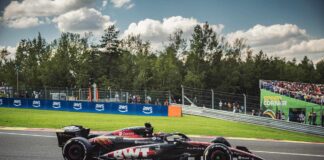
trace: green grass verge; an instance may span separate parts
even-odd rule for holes
[[[259,138],[264,139],[291,140],[296,141],[319,142],[324,142],[324,138],[323,137],[291,132],[265,127],[243,123],[227,121],[196,116],[192,116],[186,115],[182,118],[160,117],[132,116],[107,114],[84,113],[70,112],[27,109],[0,108],[0,126],[19,127],[42,128],[61,128],[67,125],[76,124],[85,126],[94,130],[110,131],[124,127],[135,126],[141,126],[146,122],[151,122],[155,128],[155,131],[170,132],[181,132],[186,134],[233,137]]]

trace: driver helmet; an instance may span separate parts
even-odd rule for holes
[[[145,128],[145,136],[148,137],[152,137],[153,135],[153,129],[154,129],[150,123],[148,122],[147,122],[144,124]]]

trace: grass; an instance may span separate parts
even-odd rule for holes
[[[135,126],[141,126],[146,122],[151,122],[155,128],[155,131],[168,132],[181,132],[186,134],[195,135],[221,136],[230,137],[238,137],[253,138],[268,139],[287,140],[313,142],[324,142],[324,138],[323,137],[299,133],[285,131],[261,126],[243,123],[227,121],[196,116],[192,116],[186,115],[182,118],[160,117],[133,116],[123,115],[87,113],[68,112],[58,111],[52,111],[28,109],[0,108],[0,126],[17,127],[44,128],[61,128],[67,125],[76,124],[85,126],[94,130],[110,131],[124,127]]]

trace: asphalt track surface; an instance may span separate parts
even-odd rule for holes
[[[61,149],[57,146],[57,142],[56,138],[55,133],[51,132],[29,131],[24,131],[0,130],[0,160],[63,160],[61,153]],[[251,151],[267,160],[324,160],[324,144],[308,143],[283,142],[251,140],[248,140],[228,139],[232,145],[240,145],[248,147]],[[210,141],[210,138],[192,138],[193,140],[206,141]]]

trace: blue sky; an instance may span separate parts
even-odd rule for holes
[[[25,38],[33,38],[39,32],[49,41],[59,37],[60,33],[66,31],[83,34],[83,32],[92,32],[96,35],[100,35],[105,27],[110,24],[116,24],[121,32],[121,37],[130,34],[141,34],[143,39],[151,41],[153,48],[158,49],[167,39],[167,35],[171,33],[177,28],[183,29],[185,33],[185,38],[190,38],[193,26],[208,21],[219,34],[226,37],[230,40],[237,38],[246,38],[255,51],[262,49],[270,55],[284,57],[288,59],[295,58],[300,59],[306,55],[315,61],[324,57],[324,0],[198,0],[109,0],[105,1],[99,0],[21,0],[17,2],[8,0],[0,0],[1,21],[0,28],[0,46],[9,48],[13,51],[20,39]]]

